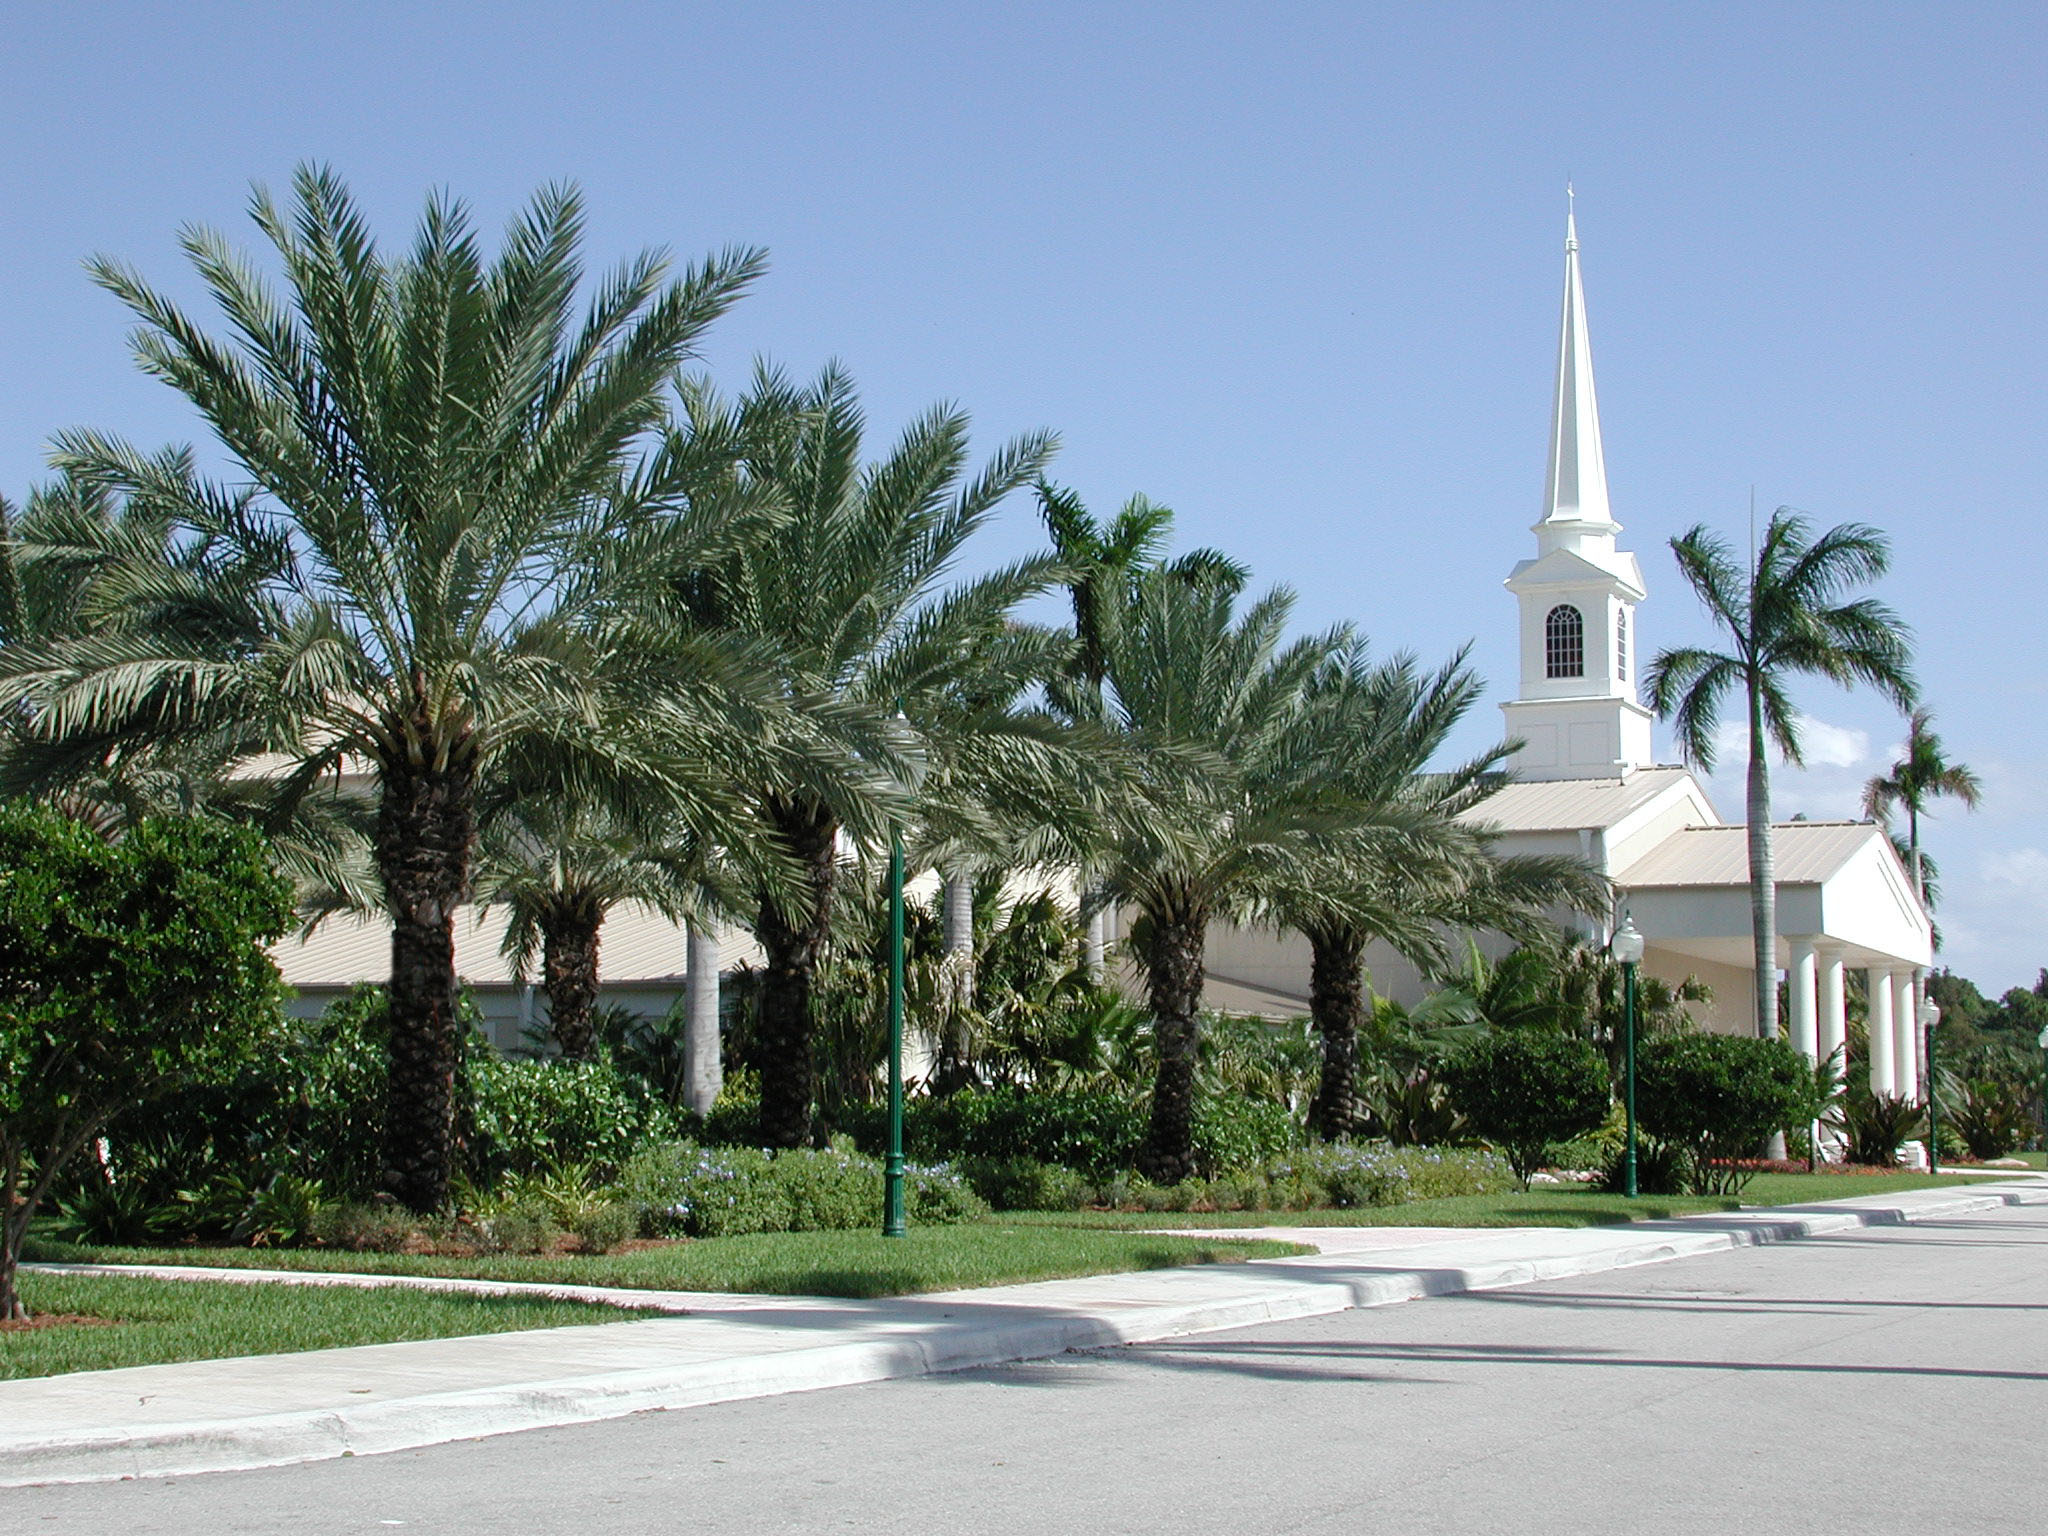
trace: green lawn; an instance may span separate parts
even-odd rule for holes
[[[999,1217],[979,1224],[914,1229],[905,1239],[886,1239],[875,1233],[837,1231],[773,1234],[703,1240],[603,1256],[452,1258],[307,1250],[85,1248],[42,1242],[32,1256],[84,1262],[201,1264],[214,1266],[446,1276],[662,1289],[874,1297],[1279,1256],[1305,1251],[1297,1246],[1253,1240],[1224,1241],[1095,1230],[1071,1222],[1049,1226]]]
[[[1733,1210],[1743,1206],[1770,1206],[1806,1203],[1932,1187],[1961,1187],[1970,1181],[1925,1174],[1902,1173],[1863,1175],[1758,1175],[1739,1197],[1644,1196],[1632,1201],[1623,1196],[1574,1187],[1540,1186],[1527,1192],[1459,1197],[1372,1209],[1293,1212],[1155,1213],[1101,1212],[1023,1214],[1004,1219],[1059,1226],[1086,1225],[1104,1228],[1206,1228],[1275,1226],[1578,1227]]]
[[[110,1320],[104,1323],[66,1323],[0,1332],[0,1380],[131,1366],[610,1322],[655,1313],[531,1297],[500,1297],[428,1292],[405,1288],[312,1287],[239,1283],[172,1282],[114,1276],[49,1275],[29,1272],[21,1276],[22,1297],[33,1315],[71,1315]]]

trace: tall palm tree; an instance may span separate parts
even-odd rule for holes
[[[1241,587],[1250,575],[1245,567],[1219,551],[1203,547],[1166,562],[1174,517],[1171,510],[1140,495],[1132,496],[1107,524],[1097,519],[1074,493],[1042,478],[1036,485],[1040,507],[1055,557],[1068,572],[1065,582],[1072,610],[1073,653],[1061,674],[1050,681],[1054,702],[1073,720],[1095,722],[1102,720],[1107,634],[1129,604],[1135,584],[1144,572],[1162,567],[1178,579],[1194,582],[1221,580]],[[1080,865],[1080,900],[1086,928],[1085,964],[1091,976],[1100,976],[1105,945],[1105,909],[1084,857]]]
[[[1364,955],[1374,940],[1385,942],[1426,971],[1440,968],[1451,933],[1476,926],[1524,934],[1542,927],[1545,907],[1603,905],[1605,885],[1579,860],[1543,856],[1497,857],[1494,835],[1473,817],[1507,780],[1499,768],[1509,749],[1505,744],[1446,770],[1428,773],[1427,766],[1484,687],[1460,654],[1427,676],[1411,654],[1374,664],[1363,641],[1354,641],[1320,670],[1313,686],[1314,702],[1340,716],[1339,758],[1324,768],[1363,811],[1368,836],[1361,845],[1344,827],[1320,841],[1308,879],[1282,886],[1269,905],[1274,921],[1303,933],[1311,947],[1311,1015],[1322,1047],[1322,1075],[1309,1117],[1313,1128],[1327,1140],[1351,1135],[1363,1121],[1358,1092],[1358,1041],[1366,1010]],[[1378,830],[1390,818],[1405,824],[1403,837],[1392,845]]]
[[[1919,821],[1929,801],[1943,797],[1954,798],[1973,811],[1981,802],[1982,784],[1972,769],[1948,760],[1939,737],[1931,730],[1932,712],[1922,707],[1911,712],[1904,756],[1886,774],[1873,777],[1866,785],[1863,807],[1866,817],[1887,822],[1893,809],[1904,807],[1907,817],[1906,855],[1914,889],[1924,905],[1932,905],[1932,883],[1921,849]]]
[[[213,554],[194,577],[136,563],[108,588],[111,598],[164,605],[174,586],[220,602],[211,632],[158,625],[9,660],[13,689],[42,735],[165,739],[244,727],[288,765],[276,788],[287,803],[358,765],[374,787],[373,861],[392,933],[390,1082],[383,1181],[406,1206],[428,1211],[446,1196],[457,1031],[453,914],[469,893],[478,789],[500,753],[533,736],[553,739],[593,782],[628,767],[672,781],[679,795],[716,782],[713,720],[606,685],[632,648],[593,618],[624,591],[700,554],[710,526],[678,485],[636,474],[636,455],[665,418],[668,385],[703,333],[763,268],[758,252],[729,250],[673,276],[659,254],[635,257],[596,289],[580,319],[582,199],[568,186],[541,191],[488,260],[461,204],[432,196],[408,251],[385,255],[340,179],[325,168],[298,171],[289,210],[258,188],[250,211],[284,269],[284,298],[218,233],[188,229],[181,242],[230,332],[217,339],[131,269],[100,258],[93,275],[138,315],[137,359],[196,406],[252,491],[234,496],[199,479],[188,455],[145,456],[97,433],[66,434],[56,457],[69,471],[158,508]],[[650,754],[642,726],[655,716],[680,729],[666,748]],[[241,561],[261,576],[231,587],[215,569]]]
[[[758,890],[753,908],[754,931],[766,955],[757,1016],[762,1059],[762,1139],[770,1146],[797,1146],[810,1138],[816,1093],[814,980],[829,939],[845,838],[866,849],[886,847],[893,829],[948,808],[954,839],[991,820],[991,805],[1021,773],[1055,781],[1050,725],[1009,707],[1022,688],[1051,669],[1060,647],[1010,618],[1017,603],[1058,577],[1051,561],[1030,560],[948,588],[946,571],[1003,499],[1038,475],[1055,446],[1049,433],[1027,434],[999,450],[977,475],[968,476],[968,421],[957,407],[937,406],[911,422],[886,457],[863,464],[864,417],[851,379],[835,364],[806,387],[763,367],[745,397],[729,405],[703,385],[686,391],[686,414],[663,452],[686,456],[700,437],[741,440],[748,477],[774,490],[787,518],[767,533],[743,543],[678,595],[693,619],[755,643],[777,659],[783,691],[808,718],[838,733],[839,752],[803,753],[745,786],[760,838],[800,875],[796,891]],[[955,791],[947,808],[929,802],[943,786]]]
[[[1727,696],[1740,693],[1745,709],[1749,750],[1746,805],[1757,1029],[1765,1039],[1777,1036],[1775,884],[1768,751],[1772,745],[1795,766],[1803,761],[1798,715],[1786,690],[1791,677],[1813,674],[1846,686],[1866,682],[1903,707],[1911,707],[1916,689],[1910,673],[1909,632],[1891,608],[1869,597],[1848,598],[1854,588],[1883,576],[1889,565],[1889,546],[1881,532],[1861,524],[1842,524],[1812,538],[1808,522],[1782,506],[1769,521],[1750,568],[1744,571],[1728,542],[1699,524],[1670,543],[1681,572],[1732,645],[1725,651],[1683,646],[1659,652],[1646,676],[1652,708],[1674,722],[1682,752],[1710,772],[1717,754],[1716,734]]]
[[[1140,909],[1134,938],[1145,965],[1157,1066],[1143,1171],[1165,1183],[1193,1172],[1193,1127],[1206,928],[1211,919],[1248,911],[1282,888],[1299,886],[1314,874],[1320,841],[1341,831],[1365,845],[1377,834],[1396,842],[1407,813],[1361,809],[1329,769],[1344,749],[1341,711],[1317,707],[1312,689],[1319,671],[1349,643],[1342,630],[1284,642],[1293,596],[1277,589],[1237,613],[1235,581],[1191,582],[1157,567],[1137,575],[1114,623],[1104,627],[1105,712],[1132,777],[1113,811],[1103,875],[1110,893]]]

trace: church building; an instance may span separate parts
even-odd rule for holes
[[[1589,927],[1588,940],[1604,945],[1624,912],[1647,940],[1644,972],[1675,982],[1694,976],[1712,988],[1713,1002],[1692,1009],[1709,1029],[1751,1033],[1756,1021],[1745,826],[1725,823],[1691,770],[1656,761],[1652,717],[1637,694],[1644,647],[1636,617],[1650,590],[1636,555],[1621,547],[1608,493],[1575,218],[1568,214],[1563,298],[1548,457],[1534,555],[1516,564],[1504,583],[1517,604],[1519,680],[1516,696],[1502,705],[1506,737],[1522,743],[1511,764],[1515,781],[1472,814],[1499,829],[1503,853],[1575,854],[1614,883],[1617,909]],[[1870,821],[1775,823],[1779,960],[1788,978],[1787,1033],[1809,1057],[1826,1057],[1845,1040],[1846,972],[1862,971],[1869,1003],[1873,1087],[1912,1096],[1919,1090],[1921,1054],[1915,1017],[1916,982],[1933,957],[1930,922],[1884,829]],[[1217,926],[1210,934],[1211,1004],[1273,1013],[1307,1011],[1308,946],[1298,939]],[[1422,981],[1401,958],[1381,949],[1367,957],[1378,990],[1412,1002]]]

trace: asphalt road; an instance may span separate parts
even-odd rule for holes
[[[248,1532],[591,1533],[1256,1533],[1658,1533],[2003,1533],[2048,1529],[2048,1218],[2039,1207],[1638,1268],[1587,1280],[1411,1304],[993,1370],[783,1397],[302,1467],[161,1481],[0,1491],[0,1531],[111,1536]]]

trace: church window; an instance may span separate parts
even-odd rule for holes
[[[1628,677],[1628,610],[1624,607],[1617,609],[1615,637],[1615,667],[1617,681],[1626,681]]]
[[[1545,620],[1545,642],[1546,676],[1550,678],[1571,678],[1584,676],[1584,625],[1582,613],[1573,605],[1561,604],[1550,610]]]

